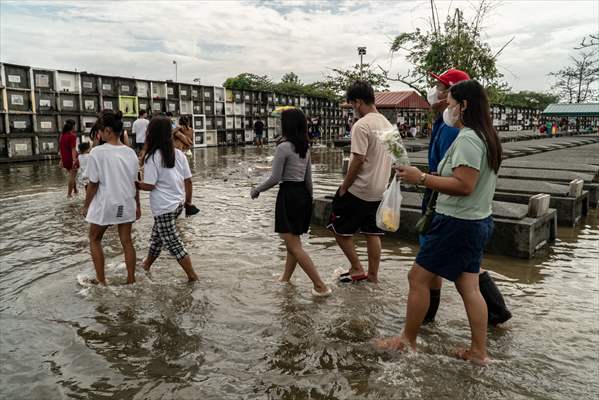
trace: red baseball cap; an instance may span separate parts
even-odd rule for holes
[[[449,69],[441,74],[437,75],[431,72],[430,71],[430,75],[439,81],[447,86],[451,86],[459,82],[471,79],[466,72],[456,69]]]

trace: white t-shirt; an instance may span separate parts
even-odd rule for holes
[[[86,218],[86,222],[104,226],[134,222],[136,218],[136,202],[135,198],[136,192],[135,182],[138,174],[138,161],[135,151],[126,145],[113,145],[106,143],[102,145],[94,147],[90,153],[86,173],[91,183],[99,183],[98,190],[89,207]]]
[[[89,181],[87,174],[87,168],[89,160],[89,153],[78,154],[79,166],[79,167],[77,175],[77,180],[79,185],[82,186],[86,185]]]
[[[132,133],[135,134],[135,139],[136,143],[141,143],[141,144],[145,143],[146,138],[146,134],[149,123],[149,120],[148,120],[144,118],[139,118],[133,123],[132,128]]]
[[[175,149],[175,166],[172,168],[163,167],[161,151],[157,151],[147,159],[144,165],[144,183],[156,186],[150,193],[150,205],[153,215],[156,216],[175,211],[179,205],[185,201],[185,195],[184,180],[192,177],[187,158],[182,151]]]

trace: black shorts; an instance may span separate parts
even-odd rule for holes
[[[348,191],[344,195],[340,197],[338,191],[335,195],[332,205],[332,211],[327,228],[331,229],[336,234],[342,236],[352,236],[357,233],[383,236],[385,232],[378,228],[376,224],[376,216],[377,210],[381,201],[365,201],[352,194]]]
[[[312,212],[312,197],[306,186],[305,182],[297,182],[285,181],[280,184],[275,207],[275,232],[280,233],[291,233],[295,235],[300,235],[308,232],[310,224]]]

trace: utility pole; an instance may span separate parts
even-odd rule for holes
[[[178,82],[178,73],[177,62],[178,61],[174,60],[172,62],[175,66],[175,82]]]
[[[360,77],[362,77],[363,73],[363,56],[366,55],[366,47],[358,47],[358,53],[360,57]]]

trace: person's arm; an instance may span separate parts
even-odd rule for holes
[[[365,160],[365,155],[354,153],[352,153],[352,157],[353,156],[349,165],[347,173],[339,189],[339,195],[342,196],[344,195],[354,182],[362,168],[363,164]]]
[[[186,178],[185,180],[184,178],[185,194],[185,205],[191,205],[192,201],[193,186],[192,183],[191,178]]]
[[[313,189],[311,167],[311,157],[309,152],[307,155],[307,164],[304,179],[305,185],[309,192],[311,197],[313,197]]]
[[[475,142],[470,139],[465,138],[461,140],[456,138],[454,154],[449,154],[451,165],[455,166],[452,170],[452,176],[436,176],[423,173],[417,167],[401,166],[397,170],[401,180],[408,183],[421,184],[430,189],[452,196],[469,196],[474,190],[480,174],[481,162],[485,161],[483,156],[486,151],[484,144]]]
[[[368,147],[368,138],[366,128],[359,124],[355,124],[351,136],[351,149],[352,155],[347,173],[339,189],[339,195],[343,196],[347,190],[351,187],[360,172],[365,161],[365,157]]]
[[[277,184],[281,181],[287,156],[287,152],[284,148],[285,144],[282,144],[277,146],[275,154],[272,165],[272,168],[270,177],[256,187],[252,189],[251,194],[251,198],[256,198],[262,192],[267,190],[271,188]]]
[[[136,203],[136,220],[139,220],[141,217],[141,207],[140,200],[139,189],[136,184],[136,193],[135,197]]]
[[[136,186],[140,190],[146,191],[150,191],[154,189],[157,183],[158,179],[158,169],[154,160],[154,156],[150,156],[145,162],[144,167],[144,173],[143,182],[138,181]]]

